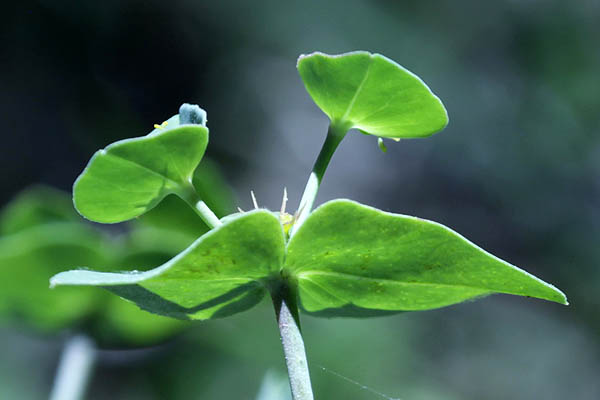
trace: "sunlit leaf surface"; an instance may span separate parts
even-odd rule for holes
[[[333,123],[360,130],[365,133],[392,138],[412,138],[429,136],[443,129],[448,123],[447,113],[442,103],[420,78],[385,56],[362,51],[332,56],[317,52],[299,57],[297,68],[307,90],[315,102],[330,119]]]
[[[118,141],[95,153],[84,170],[75,183],[73,190],[75,207],[85,217],[96,222],[109,223],[122,222],[136,217],[152,209],[166,196],[172,193],[182,194],[186,191],[193,190],[191,182],[194,171],[203,157],[208,141],[208,129],[202,125],[180,124],[178,114],[167,121],[166,125],[158,127],[146,136]]]
[[[146,272],[132,273],[104,273],[82,270],[62,273],[52,278],[51,285],[89,285],[102,286],[115,293],[136,303],[142,308],[155,313],[182,319],[206,319],[230,315],[247,309],[258,303],[263,297],[270,278],[278,275],[284,258],[284,234],[278,219],[270,211],[258,210],[238,215],[203,236],[182,253],[160,267]]]
[[[388,213],[347,200],[334,200],[314,211],[287,245],[281,224],[274,214],[265,210],[242,213],[226,218],[221,226],[204,235],[182,253],[158,268],[140,273],[106,273],[78,270],[61,273],[52,278],[52,285],[89,285],[102,286],[152,312],[177,318],[206,319],[228,315],[242,311],[256,304],[275,282],[286,280],[298,286],[301,303],[306,311],[329,316],[369,316],[401,311],[415,311],[433,309],[494,293],[502,293],[534,297],[566,304],[566,298],[558,289],[486,252],[453,231],[439,224],[413,217]]]
[[[288,245],[285,267],[298,279],[302,304],[307,311],[327,311],[334,316],[339,308],[344,315],[372,314],[367,310],[406,311],[426,310],[446,306],[476,297],[496,293],[503,293],[534,297],[566,304],[566,298],[562,292],[528,273],[484,251],[455,232],[437,223],[413,217],[388,213],[347,200],[337,200],[325,204],[314,211]]]

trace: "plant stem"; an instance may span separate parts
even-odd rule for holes
[[[332,122],[329,127],[327,136],[315,163],[311,174],[306,185],[298,210],[297,218],[290,233],[290,238],[294,234],[303,223],[310,213],[318,192],[320,184],[331,159],[338,146],[349,130],[350,125],[343,123],[336,123]]]
[[[294,289],[292,289],[287,282],[271,291],[273,301],[285,357],[293,400],[314,400],[313,396],[303,339],[301,333],[297,302],[297,297]]]
[[[49,399],[52,400],[77,400],[82,399],[91,373],[96,356],[96,352],[92,340],[85,336],[74,336],[68,340],[63,350],[55,378],[53,387]]]
[[[178,193],[179,196],[188,203],[207,225],[212,229],[222,224],[220,220],[210,208],[206,204],[200,197],[191,183],[189,185],[183,186]]]

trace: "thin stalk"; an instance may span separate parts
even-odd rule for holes
[[[55,378],[53,387],[49,399],[52,400],[82,400],[96,357],[96,352],[92,340],[85,336],[74,336],[68,340],[63,350]]]
[[[300,325],[297,302],[297,297],[294,289],[293,289],[286,283],[271,291],[285,357],[293,400],[314,400],[313,396],[308,366]]]
[[[191,184],[182,187],[178,194],[183,200],[185,200],[207,225],[212,229],[222,224],[220,220],[215,214],[201,198],[196,191],[193,185]]]
[[[303,223],[310,213],[318,192],[320,184],[331,159],[338,146],[347,133],[350,127],[348,124],[336,123],[332,122],[329,127],[327,136],[315,163],[311,174],[306,185],[297,213],[296,221],[290,233],[290,238],[294,234]]]

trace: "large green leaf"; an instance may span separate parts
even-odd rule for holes
[[[331,120],[333,124],[349,128],[356,128],[366,133],[382,137],[397,138],[412,138],[429,136],[443,129],[448,123],[447,113],[441,101],[431,91],[421,79],[398,64],[382,55],[359,51],[334,56],[317,52],[299,57],[297,67],[307,90],[315,102]]]
[[[52,278],[51,285],[88,285],[101,286],[137,304],[142,308],[155,313],[182,319],[206,319],[230,315],[250,308],[261,300],[270,279],[278,276],[284,257],[285,241],[282,227],[277,217],[265,210],[256,210],[233,217],[200,238],[182,253],[160,267],[146,272],[132,273],[106,273],[78,270],[61,273]]]
[[[189,192],[194,190],[191,183],[193,173],[203,156],[208,142],[208,130],[205,126],[194,122],[205,123],[205,117],[195,117],[204,112],[196,106],[197,111],[189,116],[189,105],[184,105],[180,110],[181,116],[185,110],[187,117],[180,122],[180,116],[176,115],[168,120],[165,126],[159,126],[146,136],[118,141],[95,153],[85,169],[75,183],[73,190],[75,207],[85,217],[96,222],[111,223],[120,222],[134,218],[153,208],[168,194],[175,193],[185,198]]]
[[[327,315],[372,315],[372,310],[403,311],[426,310],[445,306],[493,293],[503,293],[534,297],[567,304],[564,293],[526,272],[484,251],[455,232],[437,223],[413,217],[388,213],[347,200],[336,200],[325,204],[314,211],[291,240],[287,248],[286,269],[298,279],[299,293],[303,307],[309,312],[323,312]]]

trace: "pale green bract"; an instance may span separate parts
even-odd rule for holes
[[[566,304],[566,298],[562,292],[528,273],[486,252],[452,230],[437,223],[409,216],[388,213],[348,200],[337,200],[325,204],[314,211],[288,245],[285,266],[299,281],[300,298],[306,311],[320,311],[332,309],[331,314],[338,313],[335,309],[346,308],[349,314],[362,313],[361,309],[391,311],[414,311],[438,308],[492,293],[502,293],[534,297]]]
[[[136,303],[142,308],[155,313],[183,319],[207,319],[230,315],[247,309],[258,303],[265,293],[285,281],[297,287],[300,300],[305,311],[328,316],[368,316],[383,312],[415,311],[437,308],[494,293],[502,293],[534,297],[567,304],[564,294],[554,287],[484,251],[455,232],[439,224],[413,217],[388,213],[348,200],[333,200],[316,209],[288,243],[278,218],[268,210],[257,210],[228,217],[223,224],[201,237],[186,250],[160,267],[142,273],[105,273],[82,270],[63,272],[52,278],[51,285],[88,285],[101,286]]]
[[[342,126],[346,129],[356,128],[365,133],[388,138],[411,138],[426,137],[442,130],[448,123],[447,113],[442,103],[420,78],[385,56],[361,51],[332,56],[318,52],[301,56],[298,61],[297,68],[308,92],[314,101],[330,119],[333,125]]]
[[[185,198],[194,190],[191,182],[194,171],[203,157],[208,141],[208,130],[205,125],[206,113],[198,107],[184,104],[180,110],[181,115],[185,116],[183,122],[177,114],[155,129],[146,136],[118,141],[95,153],[85,169],[74,184],[73,191],[74,204],[81,215],[95,222],[110,223],[122,222],[139,216],[152,209],[166,196],[173,193]]]

